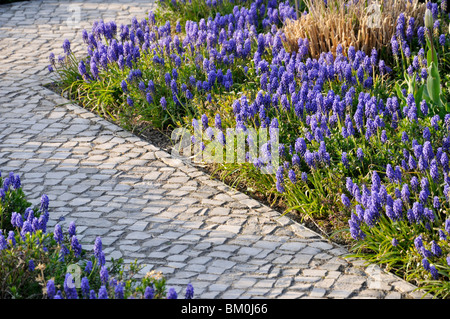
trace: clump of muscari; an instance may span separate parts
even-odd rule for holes
[[[16,298],[82,299],[113,299],[136,298],[152,299],[169,298],[173,299],[177,297],[176,291],[172,287],[166,294],[165,279],[161,273],[149,272],[141,280],[134,277],[141,268],[136,261],[125,268],[122,261],[112,259],[109,266],[106,261],[101,238],[97,237],[95,241],[92,255],[83,249],[77,236],[75,223],[71,222],[65,231],[60,224],[56,224],[51,231],[47,225],[49,218],[49,200],[47,195],[42,195],[40,205],[38,209],[27,208],[23,214],[14,211],[10,217],[11,230],[0,229],[0,287],[0,295],[1,299]],[[15,174],[9,174],[9,181],[14,177],[13,189],[18,189],[20,185],[20,180]],[[194,293],[193,286],[189,284],[185,294],[185,298],[192,298]],[[81,286],[76,286],[78,279]],[[4,184],[9,187],[8,180]]]
[[[98,109],[112,117],[116,112],[125,116],[140,115],[155,126],[166,126],[180,121],[185,114],[196,114],[195,97],[211,103],[213,94],[221,94],[232,91],[236,85],[244,82],[251,76],[248,72],[248,67],[241,67],[252,57],[257,41],[259,54],[263,54],[264,48],[274,43],[278,48],[282,43],[276,26],[288,18],[296,18],[295,10],[286,2],[279,2],[271,0],[265,5],[261,0],[251,4],[250,8],[234,6],[231,13],[223,15],[219,13],[212,17],[198,21],[185,21],[183,37],[180,24],[173,31],[169,20],[162,24],[156,21],[154,12],[150,12],[147,19],[139,21],[135,16],[132,20],[130,26],[124,25],[117,26],[114,22],[95,21],[90,32],[83,30],[83,40],[87,47],[87,58],[79,62],[74,58],[68,41],[64,41],[65,55],[55,59],[54,53],[50,55],[50,69],[56,71],[63,79],[69,72],[78,82],[80,87],[86,88],[86,94],[95,94],[95,90],[89,88],[102,86],[106,78],[114,82],[105,89],[108,93],[122,98],[122,113],[108,108],[107,104]],[[266,31],[270,29],[267,33],[258,33],[261,23]]]

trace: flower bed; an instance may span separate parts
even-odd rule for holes
[[[143,279],[137,279],[136,275],[141,268],[136,261],[125,268],[122,259],[112,260],[109,266],[106,262],[101,238],[97,237],[94,244],[93,254],[86,252],[82,247],[77,237],[75,222],[70,223],[66,232],[57,223],[53,230],[47,228],[49,217],[49,201],[47,195],[42,195],[40,205],[34,208],[30,207],[22,191],[20,177],[11,172],[6,178],[2,178],[0,173],[0,213],[3,223],[0,232],[0,299],[30,299],[44,298],[51,299],[134,299],[138,298],[151,299],[174,299],[178,297],[174,288],[170,288],[166,291],[165,279],[161,273],[148,272]],[[185,298],[191,299],[193,295],[193,286],[188,284],[185,294]]]
[[[322,52],[312,59],[310,51],[314,38],[298,38],[294,52],[283,30],[289,20],[296,20],[304,6],[276,0],[249,2],[191,0],[160,2],[157,11],[132,20],[129,26],[118,26],[113,22],[97,21],[90,30],[82,32],[88,55],[80,60],[74,57],[68,41],[63,44],[65,55],[57,59],[52,54],[49,69],[57,74],[60,87],[87,107],[120,122],[129,129],[147,123],[157,128],[188,127],[194,134],[194,149],[205,150],[212,144],[216,153],[226,157],[228,145],[234,145],[238,138],[226,132],[227,127],[244,134],[245,148],[242,162],[214,163],[221,177],[238,173],[238,182],[275,205],[281,203],[286,209],[312,219],[329,234],[350,244],[356,255],[386,266],[394,272],[442,298],[449,295],[450,247],[448,154],[450,145],[449,129],[450,116],[447,104],[449,62],[448,19],[445,0],[440,8],[436,3],[427,3],[426,18],[415,19],[401,12],[396,19],[387,49],[378,51],[370,47],[364,51],[338,44],[333,52]],[[269,131],[268,139],[254,150],[256,141],[264,130]],[[270,165],[276,156],[279,165]]]

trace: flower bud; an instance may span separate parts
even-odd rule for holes
[[[425,27],[429,29],[430,31],[433,27],[433,18],[431,10],[427,8],[425,12],[424,19]]]

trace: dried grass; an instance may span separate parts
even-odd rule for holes
[[[390,50],[390,40],[395,32],[397,17],[403,12],[407,22],[410,17],[414,17],[416,26],[423,23],[423,16],[426,5],[415,0],[389,0],[375,1],[371,0],[354,2],[353,0],[341,0],[329,1],[327,6],[323,0],[304,0],[308,13],[303,15],[297,20],[287,20],[284,27],[288,47],[291,51],[298,50],[298,38],[308,38],[311,57],[318,58],[322,52],[331,52],[335,54],[337,47],[340,43],[345,51],[351,46],[369,53],[372,48],[380,49],[384,47]],[[373,13],[367,9],[374,8],[373,3],[380,3],[380,23],[374,27],[372,21]]]

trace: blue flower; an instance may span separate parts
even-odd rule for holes
[[[71,246],[74,253],[76,257],[80,257],[82,252],[82,247],[78,240],[76,236],[74,235],[71,240]]]
[[[306,172],[302,172],[301,174],[301,178],[303,182],[306,182],[308,179],[308,174]]]
[[[67,273],[65,277],[64,284],[64,288],[65,294],[67,299],[78,299],[78,296],[77,291],[75,285],[73,276],[69,273]]]
[[[433,279],[437,280],[439,278],[439,274],[437,270],[434,265],[430,265],[429,270],[433,278]]]
[[[440,201],[438,196],[435,196],[433,199],[433,207],[437,210],[439,210],[441,206]]]
[[[147,286],[144,293],[144,299],[153,299],[154,295],[154,289],[151,287],[149,287]]]
[[[296,175],[294,170],[290,169],[288,173],[288,177],[293,184],[295,184],[297,180]]]
[[[204,129],[208,128],[208,118],[206,114],[203,114],[201,117],[202,128]]]
[[[56,292],[55,287],[54,281],[51,279],[47,281],[46,290],[47,296],[49,299],[53,299],[55,295]]]
[[[3,234],[1,230],[0,231],[0,250],[2,250],[8,248],[8,243],[6,241],[5,236],[3,236]]]
[[[434,182],[437,183],[439,180],[439,174],[438,167],[436,159],[433,159],[430,164],[430,174]]]
[[[350,232],[351,236],[356,240],[363,239],[367,236],[362,231],[360,228],[359,224],[351,219],[348,221],[350,228]]]
[[[167,299],[177,299],[177,297],[178,297],[176,292],[174,288],[170,287],[172,288],[169,288],[167,295]]]
[[[128,88],[127,83],[125,80],[122,80],[121,85],[122,90],[125,94],[126,93],[128,92]]]
[[[15,247],[16,244],[15,235],[14,231],[9,231],[7,239],[7,241],[11,247]]]
[[[402,215],[402,203],[401,199],[397,199],[394,201],[393,210],[393,211],[395,215],[396,219],[401,219]]]
[[[428,75],[427,67],[426,69],[425,67],[421,69],[421,76],[424,81],[427,79]]]
[[[92,60],[90,64],[90,70],[94,79],[98,79],[99,75],[99,70],[95,61]]]
[[[109,276],[108,270],[106,266],[102,266],[100,270],[100,277],[101,281],[105,286],[108,282]]]
[[[194,293],[194,289],[191,283],[188,283],[187,288],[186,286],[185,299],[193,299]]]
[[[344,206],[349,207],[350,207],[351,203],[348,197],[344,194],[341,195],[341,200],[344,205]]]
[[[131,107],[135,106],[134,105],[134,100],[130,97],[128,95],[127,100],[127,104]]]
[[[426,157],[427,162],[428,161],[432,161],[435,155],[430,141],[425,141],[423,148],[423,153]]]
[[[440,257],[442,254],[442,250],[438,244],[433,240],[431,243],[431,251],[435,256]]]
[[[408,163],[409,169],[413,170],[417,168],[417,163],[413,157],[414,156],[410,156],[408,160]]]
[[[76,233],[76,225],[74,221],[73,221],[71,222],[70,222],[68,230],[68,233],[70,237],[74,236]]]
[[[402,132],[402,136],[401,138],[403,143],[405,143],[409,141],[408,134],[404,131]]]
[[[100,237],[96,237],[96,239],[94,243],[94,249],[93,247],[94,252],[94,256],[98,259],[100,259],[102,252],[102,242]]]
[[[30,221],[26,220],[23,225],[21,232],[22,237],[24,238],[27,235],[25,234],[29,234],[33,233],[33,230],[32,225]]]
[[[429,141],[431,137],[431,133],[428,127],[425,127],[423,131],[423,136],[424,140],[425,140]]]
[[[124,299],[124,287],[122,283],[118,283],[115,288],[114,293],[115,291],[115,299]]]
[[[391,241],[392,246],[394,246],[394,247],[398,245],[398,240],[395,238],[394,237]]]
[[[361,162],[364,158],[364,154],[362,149],[360,148],[358,148],[357,151],[356,156],[357,154],[357,157]]]
[[[398,56],[399,52],[399,45],[394,35],[391,39],[391,46],[392,52],[394,56]]]
[[[62,48],[63,48],[65,53],[68,54],[70,54],[71,50],[71,45],[68,39],[65,39],[63,43]]]
[[[41,197],[41,201],[40,210],[42,212],[48,211],[49,203],[49,199],[47,195],[45,194],[44,193]]]
[[[295,143],[295,151],[301,155],[303,156],[305,154],[306,150],[306,143],[304,139],[302,138],[298,138]]]
[[[165,97],[161,97],[160,102],[161,105],[164,111],[165,110],[167,109],[167,102]]]
[[[441,34],[439,37],[439,44],[442,46],[444,46],[446,42],[446,38],[445,34]]]
[[[78,66],[78,70],[81,75],[83,76],[87,73],[86,69],[86,65],[85,65],[84,61],[80,61]]]
[[[393,169],[391,164],[387,164],[386,169],[386,175],[388,178],[390,182],[394,182],[395,180],[395,174],[394,169]]]
[[[410,200],[410,191],[408,185],[409,184],[404,184],[401,191],[401,197],[405,204],[409,204]]]
[[[103,285],[102,285],[99,290],[98,295],[98,299],[108,299],[108,293],[106,287]]]
[[[425,42],[425,28],[421,26],[421,27],[418,28],[417,32],[419,44],[422,46]]]
[[[429,271],[430,270],[430,266],[429,262],[427,258],[423,258],[422,261],[422,265],[426,271]]]
[[[416,222],[419,222],[421,219],[423,215],[424,210],[423,205],[419,202],[415,202],[413,203],[413,207],[412,209]]]
[[[276,174],[276,187],[278,192],[282,193],[285,191],[284,186],[284,175],[283,177],[284,171],[283,166],[279,166],[277,171]]]
[[[422,235],[420,235],[414,239],[414,244],[417,250],[420,251],[420,250],[423,246],[423,244]]]
[[[87,299],[88,297],[89,299],[89,294],[90,290],[89,281],[87,277],[83,277],[81,281],[81,286],[82,296]]]
[[[381,141],[384,145],[387,141],[388,139],[386,132],[386,130],[383,130],[381,136]]]
[[[347,159],[347,154],[346,152],[342,152],[341,159],[342,162],[345,167],[348,168],[349,166],[348,157]]]
[[[314,168],[315,168],[315,164],[316,158],[315,153],[313,153],[308,150],[305,151],[304,157],[305,161],[309,167]]]

